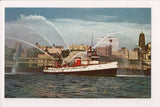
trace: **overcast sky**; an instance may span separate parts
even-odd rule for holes
[[[65,44],[71,45],[72,43],[77,44],[84,44],[91,45],[91,36],[93,31],[94,44],[96,44],[97,38],[106,36],[115,37],[119,39],[119,48],[124,46],[132,50],[138,43],[139,34],[143,31],[146,37],[146,43],[151,41],[151,8],[5,8],[5,34],[6,38],[17,38],[15,39],[26,41],[33,44],[37,41],[40,45],[47,44],[67,45]],[[5,44],[12,46],[13,43],[7,40]]]

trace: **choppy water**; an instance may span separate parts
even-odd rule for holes
[[[118,77],[93,77],[79,76],[59,75],[54,75],[34,74],[27,73],[25,74],[15,74],[11,75],[7,74],[5,76],[5,97],[8,98],[150,98],[151,96],[151,79],[152,78],[143,76],[144,77],[124,77],[126,76]]]

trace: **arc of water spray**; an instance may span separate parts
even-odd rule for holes
[[[138,31],[136,30],[129,30],[129,31],[117,32],[107,34],[104,38],[97,43],[93,48],[96,48],[100,43],[101,42],[106,38],[112,35],[119,33],[123,33],[133,31]]]
[[[94,46],[93,48],[96,48],[99,44],[101,42],[107,37],[113,35],[117,33],[125,33],[123,32],[113,32],[115,33],[111,33],[107,35]],[[83,52],[78,53],[72,57],[70,61],[72,61],[74,58],[82,53],[83,53],[83,57],[87,52],[87,51]]]
[[[23,40],[10,37],[6,39],[8,39],[16,40],[17,41],[22,42],[35,48],[39,50],[40,51],[45,54],[53,60],[55,61],[56,60],[47,53],[41,49],[35,46],[28,42],[24,41]]]
[[[48,45],[52,45],[50,46],[54,49],[53,45],[52,44],[46,37],[42,36],[42,34],[38,31],[35,29],[31,27],[25,26],[27,28],[34,31],[39,35],[46,41],[50,44]],[[63,56],[59,53],[57,54],[61,56],[60,57],[64,60]]]
[[[52,25],[50,26],[55,29],[58,34],[63,40],[65,44],[66,44],[68,49],[70,50],[68,51],[72,54],[71,50],[68,48],[69,44],[68,46],[68,44],[61,33],[52,22],[46,19],[45,17],[41,16],[42,20],[44,20],[46,24]],[[29,16],[26,18],[32,18],[31,16],[33,16],[32,14],[30,17]],[[21,15],[21,18],[25,16]]]
[[[84,54],[84,56],[86,52],[80,52],[78,53],[72,57],[70,61],[68,62],[70,62],[76,57],[81,54]]]
[[[119,33],[123,33],[121,32],[113,32],[115,33],[111,33],[107,35],[96,44],[93,48],[96,48],[103,40],[109,36]]]
[[[57,32],[61,37],[67,46],[67,47],[69,50],[69,51],[72,55],[72,53],[71,51],[68,47],[69,46],[65,39],[64,38],[62,34],[55,26],[51,21],[45,19],[46,21],[46,23],[50,24]]]

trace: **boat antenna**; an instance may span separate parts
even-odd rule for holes
[[[91,44],[92,47],[93,45],[93,31],[92,33]]]

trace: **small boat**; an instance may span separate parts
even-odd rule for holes
[[[87,58],[85,60],[80,57],[78,57],[74,58],[74,64],[70,65],[68,64],[64,64],[62,67],[60,64],[53,67],[48,67],[43,70],[44,73],[47,74],[63,74],[70,75],[87,76],[102,76],[115,77],[117,73],[118,62],[109,62],[104,64],[100,64],[100,62],[98,60],[99,57],[98,57],[96,52],[94,48],[93,50],[91,46],[87,52]]]

